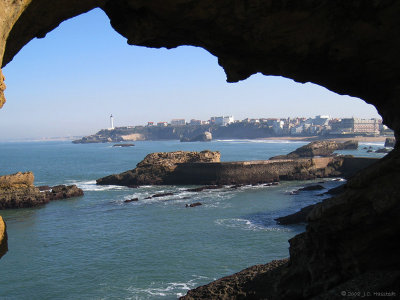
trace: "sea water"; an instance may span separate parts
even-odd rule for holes
[[[225,188],[194,193],[186,191],[189,186],[145,186],[135,189],[116,186],[96,186],[95,182],[97,178],[131,169],[149,153],[181,150],[198,151],[207,149],[221,151],[221,161],[260,160],[292,151],[306,143],[300,142],[254,140],[230,140],[205,143],[181,143],[177,141],[151,141],[135,142],[135,146],[126,148],[114,147],[110,144],[85,144],[75,145],[69,142],[0,143],[0,175],[9,174],[21,171],[34,171],[36,185],[76,184],[85,191],[83,197],[51,202],[43,207],[0,211],[7,224],[9,251],[0,261],[0,299],[174,299],[185,294],[187,290],[241,270],[250,266],[288,257],[288,239],[305,230],[303,225],[282,226],[275,223],[274,218],[292,213],[307,205],[320,201],[326,197],[318,195],[342,182],[329,179],[322,180],[325,190],[304,192],[292,196],[290,192],[306,185],[322,181],[283,182],[277,186],[247,186],[237,189]],[[382,147],[383,143],[361,144],[359,150],[344,153],[362,156],[383,156],[362,150],[363,146]],[[149,195],[171,191],[174,195],[144,200]],[[188,208],[184,205],[200,201],[202,206]],[[124,203],[124,199],[139,198],[137,202]]]

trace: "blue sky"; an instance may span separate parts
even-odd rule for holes
[[[321,114],[337,117],[348,117],[355,116],[365,118],[379,117],[374,107],[357,98],[338,95],[322,87],[310,83],[301,84],[285,78],[257,74],[239,83],[226,83],[226,77],[216,58],[203,49],[185,46],[170,50],[128,46],[125,39],[113,30],[106,15],[101,10],[97,9],[63,23],[43,39],[35,39],[25,46],[3,70],[7,87],[6,94],[7,102],[0,111],[0,140],[15,139],[87,135],[109,126],[109,114],[114,114],[116,126],[145,124],[149,121],[169,121],[174,118],[197,119],[207,120],[211,116],[232,115],[237,119],[265,117],[289,117],[300,116],[309,117]]]

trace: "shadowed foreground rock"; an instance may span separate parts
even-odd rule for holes
[[[47,203],[51,201],[76,197],[83,196],[83,191],[75,185],[66,186],[64,185],[60,185],[52,187],[44,187],[38,188],[33,185],[34,180],[34,176],[32,172],[23,173],[19,172],[18,173],[4,176],[0,176],[0,210],[4,209],[23,208],[39,206]]]
[[[274,285],[265,280],[257,283],[250,279],[248,285],[253,284],[251,292],[255,291],[267,299],[308,299],[314,297],[318,299],[342,299],[341,292],[345,286],[349,290],[372,293],[382,291],[393,292],[399,295],[400,279],[400,241],[397,236],[400,231],[400,185],[392,185],[393,181],[400,182],[400,151],[393,151],[387,156],[356,175],[347,182],[346,187],[340,194],[335,197],[327,199],[313,207],[307,218],[308,224],[305,232],[296,236],[290,240],[290,257],[288,264],[279,269],[274,269]],[[246,297],[236,292],[241,288],[231,287],[239,280],[232,278],[233,282],[227,282],[218,288],[222,290],[220,299],[245,299]],[[188,299],[213,299],[215,282],[208,285],[201,287],[201,291],[193,290],[188,293]],[[248,281],[245,277],[241,281]]]
[[[282,217],[276,218],[275,221],[277,221],[277,224],[284,225],[294,224],[305,223],[309,214],[315,206],[315,204],[313,204],[303,208],[299,211],[295,213]]]
[[[7,236],[6,225],[1,216],[0,217],[0,259],[8,250],[8,243]]]
[[[201,286],[188,292],[186,296],[179,298],[183,300],[210,299],[269,299],[273,296],[277,300],[279,297],[276,293],[275,285],[281,275],[282,269],[287,266],[288,260],[284,259],[285,260],[276,260],[264,265],[257,265],[250,267],[232,275],[221,278],[207,285]]]

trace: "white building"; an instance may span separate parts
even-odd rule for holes
[[[234,117],[232,116],[221,116],[219,117],[212,117],[210,118],[211,122],[215,124],[215,125],[226,126],[229,124],[234,123]]]
[[[186,125],[185,119],[172,119],[171,121],[171,125],[174,126],[181,126]]]
[[[285,125],[284,121],[278,120],[273,120],[272,123],[272,127],[274,134],[281,134],[283,131],[284,123]]]

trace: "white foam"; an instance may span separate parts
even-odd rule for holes
[[[137,299],[141,299],[153,296],[157,296],[161,297],[172,296],[180,297],[186,294],[187,291],[199,285],[200,281],[204,282],[209,281],[208,277],[196,275],[192,275],[194,278],[186,282],[177,282],[159,283],[151,282],[150,286],[146,288],[140,288],[131,286],[127,290],[132,293]]]
[[[360,142],[359,144],[359,148],[361,146],[379,146],[383,147],[384,146],[384,142]]]
[[[116,190],[127,190],[128,188],[123,186],[109,185],[97,185],[95,180],[90,180],[92,181],[70,181],[71,184],[75,184],[76,185],[80,188],[85,191],[97,191]]]
[[[258,231],[277,232],[290,232],[291,230],[292,229],[272,226],[263,226],[254,224],[249,220],[238,218],[233,218],[231,219],[218,219],[214,222],[218,225],[230,228],[236,228],[244,230]]]

